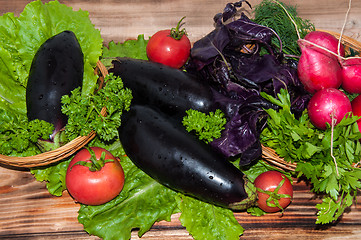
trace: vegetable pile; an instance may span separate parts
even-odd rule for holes
[[[0,89],[0,154],[12,156],[30,156],[48,150],[95,131],[97,136],[83,149],[73,156],[51,166],[30,169],[38,181],[45,181],[50,194],[61,196],[66,189],[80,206],[78,219],[88,233],[104,239],[130,239],[132,229],[138,229],[139,237],[149,230],[156,221],[170,220],[172,214],[180,213],[180,222],[195,239],[239,239],[244,230],[234,217],[233,211],[246,210],[249,214],[260,215],[280,211],[286,213],[293,196],[292,178],[303,177],[311,186],[314,193],[322,197],[322,203],[317,205],[317,225],[335,222],[356,199],[357,192],[361,187],[361,169],[356,167],[361,158],[360,131],[361,99],[358,95],[360,87],[352,85],[351,78],[358,78],[360,59],[346,56],[344,48],[334,38],[331,47],[321,44],[327,34],[317,32],[311,23],[298,17],[295,8],[270,0],[264,0],[254,8],[254,19],[239,10],[245,5],[252,6],[244,0],[225,5],[224,11],[214,17],[215,29],[189,47],[184,29],[180,29],[183,17],[173,31],[180,35],[179,39],[157,33],[148,40],[141,34],[137,39],[119,43],[113,41],[104,47],[99,31],[95,29],[85,11],[76,11],[56,1],[43,4],[39,1],[30,2],[18,18],[11,13],[0,16],[0,37],[3,41],[0,56],[2,60]],[[59,70],[52,61],[53,55],[41,54],[47,42],[64,33],[74,34],[82,51],[78,62],[62,61],[71,64]],[[35,115],[42,106],[28,110],[52,92],[62,95],[53,101],[66,126],[57,127],[58,118],[43,118]],[[43,78],[44,71],[50,76],[57,70],[73,74],[65,69],[80,66],[84,71],[76,71],[81,81],[60,92],[62,79],[49,82],[31,82]],[[262,161],[262,145],[273,148],[284,161],[298,164],[294,171],[282,171]],[[161,39],[186,48],[176,58],[182,62],[176,64],[158,49]],[[109,71],[103,82],[98,82],[93,70],[99,58]],[[40,93],[25,94],[32,85],[50,86]],[[330,72],[323,64],[330,61],[334,66]],[[53,130],[60,130],[61,135],[54,139]],[[95,179],[100,179],[100,185],[92,185]],[[77,54],[72,49],[70,56]],[[101,114],[102,109],[106,109],[106,114]],[[321,101],[324,106],[320,113]]]

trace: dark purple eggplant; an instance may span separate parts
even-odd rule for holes
[[[163,113],[159,109],[154,109],[148,106],[132,105],[129,111],[122,114],[122,124],[119,130],[120,140],[125,151],[133,163],[154,179],[166,186],[172,189],[194,197],[203,201],[234,210],[243,210],[250,206],[255,202],[256,198],[255,190],[253,184],[249,182],[243,173],[225,158],[215,151],[208,145],[187,132],[181,124],[173,118]]]
[[[196,77],[178,69],[172,68],[162,64],[149,61],[129,58],[118,58],[112,61],[113,67],[108,71],[120,77],[126,87],[132,90],[133,98],[133,103],[138,104],[156,106],[161,110],[169,115],[177,115],[184,116],[187,109],[192,109],[207,113],[216,109],[212,91],[208,84],[199,80]]]
[[[29,120],[40,119],[53,124],[55,128],[53,135],[61,129],[67,122],[67,117],[61,111],[61,96],[70,94],[72,90],[82,85],[84,68],[84,59],[82,50],[74,33],[70,31],[64,31],[45,41],[37,51],[33,59],[31,66],[27,85],[26,94],[27,116]]]

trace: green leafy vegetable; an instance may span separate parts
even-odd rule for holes
[[[0,109],[0,154],[11,156],[29,156],[37,154],[41,152],[37,146],[37,142],[39,138],[48,139],[54,128],[51,124],[44,121],[38,120],[34,120],[29,122],[24,115],[16,115],[11,112]]]
[[[262,143],[274,149],[280,157],[283,157],[286,161],[298,163],[295,172],[298,177],[305,176],[313,186],[312,191],[323,196],[323,202],[316,206],[318,210],[316,223],[320,224],[324,224],[332,222],[336,220],[341,216],[345,209],[351,205],[356,198],[356,191],[361,188],[361,169],[354,167],[354,164],[359,163],[361,147],[359,140],[361,136],[356,121],[360,118],[352,115],[346,117],[337,125],[333,128],[333,139],[331,126],[325,132],[316,128],[310,123],[306,110],[303,114],[300,119],[296,119],[290,110],[290,104],[288,92],[283,89],[276,99],[262,92],[262,96],[281,107],[279,111],[272,109],[265,110],[270,114],[267,127],[262,133],[261,138]]]
[[[68,167],[70,160],[66,160],[68,161],[64,161],[52,166],[43,167],[35,169],[31,169],[31,173],[34,174],[35,178],[39,181],[44,181],[46,182],[46,186],[50,194],[57,196],[62,196],[63,191],[66,189],[65,179],[67,167]]]
[[[103,53],[103,57],[102,62],[106,67],[110,67],[112,59],[116,57],[128,57],[138,59],[148,60],[148,58],[146,52],[146,47],[148,42],[149,41],[144,39],[144,35],[139,35],[137,39],[138,40],[128,40],[123,43],[116,43],[112,41],[108,44],[108,48],[104,48]]]
[[[76,35],[84,54],[84,79],[82,91],[84,96],[93,92],[96,86],[97,76],[95,76],[93,70],[102,52],[102,39],[99,30],[95,29],[89,18],[88,12],[80,10],[75,12],[69,7],[56,1],[51,1],[45,4],[39,0],[28,3],[19,17],[15,17],[13,13],[7,13],[0,17],[0,37],[2,44],[0,51],[0,77],[2,80],[0,83],[0,109],[4,109],[19,114],[26,115],[25,93],[28,75],[33,58],[40,45],[49,38],[65,30],[72,30]]]
[[[312,23],[308,20],[303,19],[298,16],[297,12],[296,7],[282,3],[277,4],[275,0],[263,0],[259,4],[255,6],[254,13],[255,15],[253,20],[257,23],[266,26],[275,30],[280,37],[282,41],[283,45],[282,47],[285,54],[294,55],[300,56],[300,50],[297,44],[298,36],[295,27],[289,18],[291,17],[296,24],[298,29],[300,29],[300,35],[302,39],[309,31],[316,30]],[[279,46],[279,42],[277,39],[273,39],[273,43],[277,46]],[[284,10],[279,4],[280,4],[287,10],[290,15],[290,17],[287,14]]]
[[[105,204],[97,206],[92,206],[82,205],[80,209],[78,218],[79,222],[83,224],[86,231],[90,233],[98,236],[105,240],[108,239],[130,239],[131,231],[135,229],[139,229],[138,235],[141,236],[152,227],[155,222],[163,220],[170,221],[171,215],[179,211],[176,199],[177,193],[163,186],[151,178],[142,171],[133,165],[127,157],[121,157],[121,163],[125,172],[125,177],[126,181],[123,189],[119,196]]]
[[[191,109],[186,111],[187,115],[184,117],[182,122],[188,132],[194,131],[198,135],[200,140],[204,140],[207,143],[211,142],[212,140],[221,137],[221,131],[225,128],[224,126],[226,123],[226,119],[223,112],[218,109],[214,112],[210,112],[209,114],[204,113]]]
[[[65,129],[66,134],[70,140],[75,138],[80,135],[83,136],[88,135],[93,129],[100,138],[106,141],[112,140],[118,136],[118,129],[121,123],[121,116],[123,111],[129,109],[132,97],[130,89],[124,89],[122,80],[112,74],[110,74],[105,77],[105,86],[98,91],[85,97],[82,96],[79,88],[73,90],[70,96],[67,95],[62,97],[62,112],[68,116],[68,122]],[[101,115],[101,111],[104,106],[106,108],[107,112],[105,116]]]
[[[228,209],[223,208],[214,206],[214,205],[201,202],[193,198],[182,195],[180,195],[180,206],[181,212],[180,221],[186,228],[195,240],[199,239],[201,240],[205,239],[222,240],[226,239],[233,240],[231,239],[238,240],[243,233],[244,229],[236,220],[232,211]]]

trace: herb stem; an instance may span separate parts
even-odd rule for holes
[[[351,6],[352,0],[349,0],[349,3],[348,8],[346,13],[345,18],[343,25],[341,29],[341,31],[338,43],[338,55],[340,55],[341,42],[343,33],[344,31],[348,16],[351,9]]]
[[[334,162],[336,170],[337,175],[339,178],[339,174],[337,162],[335,157],[333,153],[333,143],[334,131],[334,127],[336,124],[337,120],[334,116],[334,114],[331,114],[331,137],[330,150],[330,154]]]
[[[281,7],[285,12],[289,18],[292,23],[295,27],[296,32],[299,39],[301,39],[301,37],[299,31],[299,30],[296,23],[285,7],[278,1],[276,0],[272,0]]]

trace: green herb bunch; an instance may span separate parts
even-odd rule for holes
[[[351,206],[356,199],[357,190],[361,188],[361,169],[354,167],[360,161],[361,153],[361,146],[359,140],[361,136],[356,121],[360,118],[352,115],[346,117],[337,125],[332,128],[330,126],[324,131],[315,128],[310,122],[306,110],[300,118],[296,119],[290,110],[290,97],[287,91],[282,89],[277,99],[262,92],[263,97],[280,107],[279,111],[272,109],[266,110],[269,115],[268,125],[261,135],[261,142],[265,145],[275,150],[279,156],[283,158],[287,161],[297,163],[295,174],[299,177],[303,176],[307,178],[312,187],[312,191],[322,197],[322,203],[315,205],[318,210],[316,223],[321,224],[331,223],[340,217],[347,207]]]
[[[296,29],[294,25],[290,19],[290,17],[294,20],[300,32],[299,33],[300,37],[302,38],[310,31],[316,30],[315,29],[314,25],[308,20],[300,18],[298,15],[296,7],[288,5],[281,3],[277,3],[273,0],[264,0],[259,4],[255,6],[254,13],[254,21],[259,24],[266,26],[275,30],[279,36],[282,42],[282,49],[285,54],[290,55],[300,55],[300,49],[297,44],[298,36]],[[278,39],[274,38],[273,42],[276,46],[280,46]],[[279,4],[281,4],[287,11],[290,16],[289,17],[285,11]]]
[[[96,92],[88,96],[84,97],[82,96],[80,88],[73,90],[71,95],[66,95],[62,97],[62,112],[68,116],[68,122],[65,129],[65,134],[70,141],[78,136],[84,136],[89,134],[93,129],[101,139],[105,141],[110,141],[118,136],[118,129],[121,123],[121,116],[124,110],[128,110],[129,109],[132,98],[131,90],[124,87],[122,80],[112,74],[110,74],[105,77],[105,86]],[[100,113],[103,107],[107,108],[104,116]]]
[[[221,137],[221,131],[225,128],[224,126],[226,123],[226,119],[223,112],[219,108],[215,112],[211,112],[208,114],[191,109],[186,111],[187,115],[184,117],[182,122],[188,132],[193,132],[197,135],[199,139],[204,141],[209,144],[214,139]]]
[[[48,139],[54,128],[53,125],[44,121],[36,119],[36,120],[29,121],[25,115],[21,115],[13,114],[9,111],[6,111],[0,108],[0,154],[11,156],[29,156],[39,154],[40,150],[37,146],[38,139]]]

